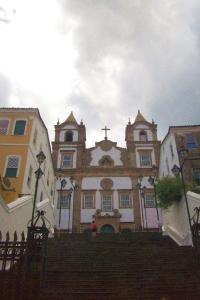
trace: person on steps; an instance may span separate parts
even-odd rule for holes
[[[94,219],[91,224],[92,238],[95,239],[96,237],[97,227]]]

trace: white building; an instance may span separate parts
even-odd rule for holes
[[[170,126],[168,132],[161,145],[160,156],[160,160],[159,177],[168,176],[173,176],[172,169],[175,165],[179,168],[181,168],[185,184],[187,190],[187,185],[193,186],[200,185],[200,125],[192,125],[190,126]],[[163,210],[163,229],[165,234],[169,235],[180,245],[192,245],[192,238],[189,219],[191,219],[191,225],[193,225],[192,218],[195,215],[193,198],[189,192],[190,197],[183,197],[179,203],[175,203],[166,210]],[[182,159],[180,149],[187,149],[187,157]],[[189,215],[188,212],[186,203],[188,203]],[[199,198],[197,195],[195,197]]]
[[[109,140],[106,135],[104,140],[97,142],[94,147],[86,149],[85,145],[86,137],[86,131],[82,121],[79,125],[71,112],[70,116],[61,124],[58,123],[55,127],[55,140],[52,144],[54,165],[57,176],[61,168],[62,179],[67,180],[67,185],[61,190],[61,183],[59,179],[57,182],[57,189],[58,193],[55,208],[55,219],[56,227],[65,230],[76,232],[82,232],[88,228],[93,218],[95,219],[99,231],[112,231],[117,232],[124,229],[135,230],[142,228],[154,229],[158,227],[158,218],[161,212],[156,207],[153,187],[149,184],[148,179],[150,175],[153,175],[152,165],[158,166],[160,143],[157,139],[157,124],[147,122],[138,110],[138,114],[133,124],[129,122],[126,128],[125,141],[126,139],[126,148],[118,147],[116,143]],[[146,186],[146,188],[142,198],[138,186],[138,177],[143,176],[141,187]],[[78,183],[79,189],[74,190],[69,179],[73,175],[73,185]],[[70,191],[71,186],[73,191]]]

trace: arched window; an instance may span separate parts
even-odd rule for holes
[[[140,130],[139,136],[139,140],[145,142],[147,141],[147,134],[143,129],[141,132]]]
[[[65,137],[65,141],[71,142],[72,140],[73,142],[73,132],[71,131],[67,131]]]

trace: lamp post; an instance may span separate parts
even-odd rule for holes
[[[42,151],[40,151],[40,153],[36,155],[39,166],[39,167],[35,172],[36,179],[35,188],[34,197],[32,213],[31,222],[31,228],[33,225],[34,215],[35,211],[36,201],[37,196],[38,184],[39,180],[42,176],[44,174],[40,167],[42,163],[43,163],[46,158],[46,157]]]
[[[141,189],[141,195],[143,199],[144,207],[145,221],[146,225],[146,229],[148,232],[148,225],[147,218],[146,209],[145,200],[145,196],[146,186],[143,186]]]
[[[60,189],[59,204],[59,227],[60,229],[61,217],[62,201],[62,194],[63,190],[66,185],[67,181],[66,182],[65,178],[60,177],[62,176],[62,170],[59,170],[58,178],[60,182]]]
[[[184,194],[184,195],[186,206],[188,220],[191,232],[192,234],[192,230],[191,219],[189,209],[188,201],[186,191],[185,182],[183,174],[183,167],[186,160],[195,160],[192,158],[186,158],[187,154],[188,154],[188,150],[183,147],[181,147],[180,151],[179,149],[179,154],[183,161],[180,167],[179,167],[176,165],[175,164],[171,170],[173,174],[177,177],[178,177],[180,173],[181,177],[181,178]]]
[[[157,217],[158,229],[159,227],[159,218],[158,205],[157,200],[156,185],[155,183],[156,179],[156,175],[158,168],[157,166],[153,165],[152,167],[154,174],[154,176],[149,176],[148,181],[151,186],[153,186],[154,190],[155,199],[156,211]]]
[[[68,227],[67,229],[69,233],[70,231],[70,219],[71,213],[70,215],[71,207],[71,198],[72,192],[78,189],[80,187],[76,184],[74,184],[74,178],[72,177],[70,177],[69,180],[71,187],[72,188],[65,190],[69,193],[67,194],[68,200]],[[60,229],[61,219],[62,201],[63,190],[65,187],[67,183],[67,180],[64,178],[62,178],[62,169],[59,169],[57,179],[59,179],[60,183],[60,195],[59,200],[60,198],[59,205],[59,227]]]
[[[79,188],[79,187],[75,182],[74,184],[74,179],[72,175],[70,178],[71,189],[70,187],[69,194],[69,209],[68,224],[68,232],[70,232],[70,219],[71,213],[70,215],[71,205],[71,200],[72,192],[78,190]]]
[[[147,220],[146,209],[144,201],[145,203],[145,192],[146,188],[144,185],[142,188],[142,181],[143,177],[142,175],[138,177],[139,181],[137,185],[139,189],[141,202],[141,211],[143,230],[145,226],[144,222],[144,218],[145,216],[146,229],[148,229]],[[143,206],[144,208],[144,214],[143,211]]]

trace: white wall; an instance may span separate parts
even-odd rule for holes
[[[91,166],[97,166],[99,165],[99,161],[103,156],[107,155],[111,157],[114,162],[114,165],[117,166],[122,166],[123,164],[121,160],[121,151],[113,147],[108,151],[104,151],[99,147],[98,147],[93,150],[92,150],[91,154],[92,158],[90,165]]]
[[[194,216],[195,212],[195,207],[198,207],[199,209],[200,205],[200,194],[197,194],[193,192],[188,191],[190,192],[187,192],[187,196],[188,200],[189,208],[191,219]]]
[[[54,192],[55,181],[53,165],[51,155],[51,150],[49,144],[48,137],[45,129],[43,125],[36,115],[33,120],[32,133],[31,131],[30,143],[28,149],[26,165],[23,183],[22,194],[27,194],[34,195],[36,178],[35,177],[35,171],[39,168],[36,156],[42,149],[46,157],[45,162],[40,166],[44,174],[39,181],[37,197],[37,201],[41,200],[40,199],[41,191],[43,192],[43,199],[49,198],[53,204],[53,197],[55,196],[50,194],[52,189]],[[31,181],[30,187],[28,186],[27,181],[29,174],[30,165],[33,170],[32,172]],[[33,143],[33,138],[36,129],[37,131],[37,137],[35,146]],[[47,183],[48,173],[49,175],[49,186]]]
[[[61,209],[60,226],[59,225],[59,208],[57,208],[57,200],[56,202],[54,211],[55,221],[55,226],[57,229],[70,229],[70,232],[72,228],[73,212],[73,195],[72,193],[71,200],[71,205],[70,210],[68,209]],[[69,224],[69,228],[68,227]]]
[[[183,196],[181,200],[179,203],[176,203],[171,206],[166,210],[163,210],[163,230],[164,234],[169,235],[174,241],[183,246],[192,245],[192,240],[191,235],[188,218],[185,199]]]
[[[72,229],[73,211],[73,204],[74,194],[72,191],[71,200],[71,204],[70,209],[66,209],[62,208],[61,210],[61,214],[59,217],[60,212],[60,210],[58,206],[58,192],[56,192],[55,197],[55,205],[54,209],[55,223],[55,227],[59,229],[70,229],[70,230]],[[68,177],[66,177],[62,179],[65,179],[67,183],[65,187],[64,186],[63,191],[69,191],[71,188],[72,187],[70,181]],[[60,182],[61,181],[57,180],[56,185],[56,191],[61,189]],[[60,217],[60,227],[59,224],[59,219]],[[68,227],[69,224],[69,228]]]
[[[19,198],[9,204],[5,203],[1,197],[0,200],[0,230],[2,233],[4,240],[7,231],[9,231],[11,239],[12,240],[15,230],[18,234],[19,237],[23,230],[26,235],[27,231],[27,226],[30,222],[32,214],[33,202],[33,198],[29,196],[25,196],[20,198]],[[36,205],[36,210],[43,210],[46,212],[45,216],[50,223],[46,222],[47,228],[51,229],[51,236],[54,227],[54,223],[53,208],[48,199],[46,199]],[[40,223],[37,224],[40,225]]]
[[[170,133],[166,138],[162,144],[161,146],[160,153],[160,160],[159,173],[159,177],[167,176],[169,175],[173,175],[172,171],[171,170],[175,164],[178,166],[180,166],[179,161],[176,145],[174,134]],[[170,148],[170,144],[172,145],[173,149],[174,156],[172,156]],[[168,161],[168,166],[167,168],[167,163]],[[169,166],[169,171],[168,169]],[[167,162],[166,161],[167,159]]]
[[[134,212],[133,208],[125,209],[119,209],[119,200],[118,195],[119,195],[117,190],[129,190],[129,192],[132,188],[132,186],[131,179],[128,177],[107,177],[113,181],[113,185],[112,190],[114,190],[113,193],[113,209],[118,209],[120,213],[122,216],[121,221],[124,222],[134,222]],[[100,190],[103,190],[100,184],[101,180],[105,177],[85,177],[87,178],[83,178],[82,183],[81,189],[84,190],[94,190],[96,191],[95,198],[95,209],[81,209],[81,222],[84,223],[90,223],[92,220],[92,216],[96,211],[96,209],[101,209],[102,204],[101,201],[101,197]],[[107,212],[103,212],[100,214],[104,215],[108,213]],[[109,215],[113,215],[113,212],[109,212]]]
[[[102,179],[106,177],[85,177],[82,181],[82,190],[97,190],[102,190],[102,188],[100,184]],[[132,189],[132,185],[131,180],[129,177],[107,177],[113,181],[113,185],[112,189]]]
[[[144,227],[151,228],[160,228],[163,222],[161,210],[158,206],[158,208],[156,209],[156,207],[150,208],[144,208],[144,200],[140,198],[140,203],[141,221],[142,219],[142,215],[143,213],[144,223]],[[149,184],[148,179],[150,177],[143,177],[141,184],[141,187],[145,186],[148,190],[149,191],[151,190],[153,194],[154,192],[154,187]],[[158,209],[158,213],[159,221],[157,218],[157,210]],[[145,216],[146,214],[146,218],[145,220]],[[147,219],[147,223],[146,221]]]

